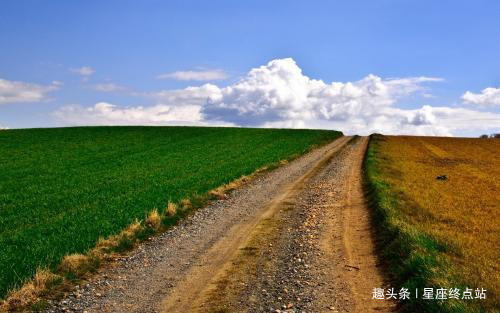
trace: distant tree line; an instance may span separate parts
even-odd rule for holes
[[[496,133],[492,134],[489,135],[485,134],[484,134],[479,137],[482,138],[500,138],[500,133]]]

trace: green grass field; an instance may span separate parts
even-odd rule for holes
[[[54,269],[64,255],[84,252],[95,245],[98,238],[117,233],[137,218],[144,219],[146,213],[155,208],[163,209],[169,200],[174,202],[197,195],[201,195],[216,187],[253,172],[263,166],[274,164],[283,159],[289,159],[303,153],[315,145],[322,144],[341,136],[340,132],[317,130],[299,130],[183,127],[87,127],[81,128],[6,130],[0,132],[0,298],[34,274],[36,268],[48,266]]]

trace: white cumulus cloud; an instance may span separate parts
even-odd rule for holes
[[[358,81],[352,82],[326,82],[305,76],[292,58],[274,60],[263,66],[251,70],[245,77],[235,84],[216,90],[204,106],[203,112],[208,119],[226,120],[241,125],[249,126],[282,127],[337,128],[350,132],[367,133],[374,129],[391,130],[392,127],[380,127],[387,123],[396,122],[407,127],[423,129],[422,124],[434,122],[424,108],[421,112],[399,111],[393,109],[394,104],[399,100],[416,92],[425,90],[423,83],[441,81],[441,78],[429,77],[415,77],[384,79],[371,74]]]
[[[461,97],[465,103],[474,104],[482,106],[500,106],[500,88],[495,88],[489,87],[484,89],[479,93],[473,93],[468,91]]]
[[[57,90],[61,86],[60,82],[55,81],[50,85],[42,85],[17,81],[12,81],[4,79],[0,79],[0,104],[14,103],[19,102],[36,102],[41,101],[46,99],[47,93]]]
[[[227,78],[228,76],[223,70],[217,69],[212,70],[200,70],[178,71],[170,73],[161,74],[156,77],[158,79],[172,79],[184,81],[203,81],[222,80]]]
[[[363,116],[372,115],[375,111],[393,104],[401,98],[422,89],[421,83],[431,81],[438,81],[438,78],[418,77],[390,79],[385,80],[377,76],[371,74],[356,82],[333,82],[328,84],[320,80],[311,79],[304,75],[292,58],[271,61],[266,65],[252,70],[240,81],[233,85],[221,89],[221,95],[210,99],[206,112],[210,114],[224,113],[229,111],[234,113],[225,117],[242,116],[251,117],[257,124],[262,119],[316,119],[320,118],[329,120],[342,119],[350,115]]]

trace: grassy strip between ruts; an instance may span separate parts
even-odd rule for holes
[[[203,206],[212,199],[224,198],[226,192],[245,182],[253,176],[276,167],[282,163],[297,157],[316,146],[321,145],[341,136],[341,132],[331,132],[323,131],[318,133],[317,139],[313,139],[300,150],[296,149],[294,153],[282,154],[280,159],[260,161],[264,166],[250,174],[243,174],[240,178],[204,193],[198,191],[181,200],[178,198],[168,203],[165,208],[154,209],[141,221],[137,220],[117,234],[103,237],[108,239],[100,239],[93,248],[84,250],[83,254],[73,253],[66,255],[58,265],[47,267],[39,266],[32,279],[25,280],[21,287],[10,291],[6,300],[0,304],[0,311],[20,311],[27,310],[36,311],[43,310],[47,305],[47,299],[56,298],[73,285],[82,279],[86,278],[102,264],[113,260],[117,254],[123,253],[131,248],[137,243],[156,233],[161,232],[177,222],[195,209]],[[278,135],[273,138],[286,139],[280,134],[289,134],[289,130],[268,130],[224,129],[213,129],[207,128],[206,132],[219,133],[220,141],[228,143],[227,134],[234,136],[243,133],[248,135],[264,133]],[[297,134],[308,136],[314,133],[308,131],[298,131]],[[89,131],[107,131],[107,129],[89,128]],[[135,131],[137,128],[129,128],[124,131]],[[115,133],[123,129],[111,129]],[[200,130],[193,127],[191,133]],[[299,137],[295,144],[301,145]],[[282,141],[278,143],[270,143],[272,146],[286,141]],[[179,133],[184,128],[176,128]],[[69,131],[80,131],[78,128]],[[240,140],[237,144],[245,143]],[[55,130],[61,132],[66,130]]]
[[[386,159],[381,159],[379,154],[380,142],[385,140],[383,135],[374,134],[370,136],[370,142],[364,160],[365,189],[372,210],[372,217],[379,241],[378,246],[381,256],[387,267],[387,272],[397,294],[401,287],[407,288],[411,294],[410,299],[400,300],[400,306],[403,312],[440,312],[444,313],[455,312],[486,312],[476,300],[466,301],[453,299],[435,300],[422,299],[423,288],[458,288],[462,290],[466,285],[443,255],[452,247],[417,229],[405,221],[401,211],[400,195],[396,194],[385,180],[381,172],[381,163],[390,161]],[[414,297],[416,288],[419,292],[419,298]]]

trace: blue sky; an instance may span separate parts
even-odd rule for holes
[[[43,1],[5,0],[0,6],[0,126],[11,128],[87,125],[149,124],[154,125],[231,125],[261,127],[337,128],[349,133],[368,133],[373,132],[475,136],[483,132],[500,132],[500,1],[168,1]]]

